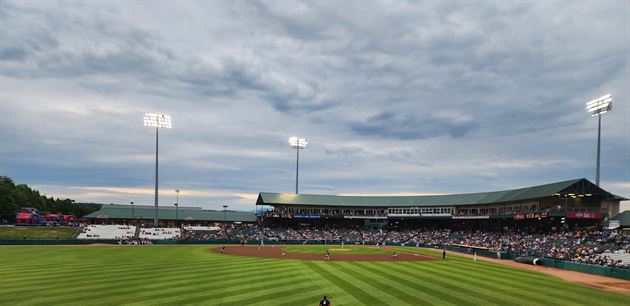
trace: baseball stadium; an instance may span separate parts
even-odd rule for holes
[[[630,306],[630,0],[545,1],[289,0],[204,0],[120,1],[0,0],[0,306],[64,305],[363,306]]]
[[[0,228],[3,285],[0,289],[3,305],[38,304],[149,304],[276,305],[305,305],[324,296],[337,305],[626,305],[630,296],[630,214],[619,212],[619,202],[626,199],[608,192],[583,178],[511,190],[464,194],[424,196],[335,196],[260,192],[256,201],[256,213],[205,210],[198,207],[158,207],[158,225],[153,224],[154,206],[106,205],[82,218],[80,224],[52,227],[26,225]]]

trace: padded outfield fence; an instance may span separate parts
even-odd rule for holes
[[[630,270],[610,267],[592,265],[579,263],[547,258],[540,258],[544,266],[556,268],[566,270],[579,272],[598,275],[622,279],[630,280]]]

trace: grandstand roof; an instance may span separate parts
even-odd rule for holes
[[[517,189],[489,192],[447,195],[413,196],[348,196],[318,195],[283,193],[273,193],[263,192],[259,193],[256,205],[302,205],[325,206],[373,207],[433,206],[458,205],[474,205],[499,203],[530,200],[553,196],[557,194],[566,194],[570,193],[581,194],[587,193],[597,196],[615,200],[625,200],[625,199],[605,191],[586,179],[582,178]]]
[[[256,217],[254,213],[230,211],[227,211],[224,216],[224,211],[209,210],[205,210],[199,207],[179,207],[177,210],[177,220],[214,221],[220,222],[225,220],[231,222],[252,222],[256,221]],[[110,205],[102,205],[101,209],[95,212],[88,214],[83,218],[110,219],[144,219],[153,220],[155,211],[154,206],[142,205],[134,205],[133,210],[131,205],[108,204]],[[176,220],[176,211],[175,207],[160,206],[158,210],[158,218],[162,220]]]

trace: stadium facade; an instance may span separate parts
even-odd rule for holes
[[[491,223],[499,227],[519,225],[580,226],[596,225],[619,213],[620,201],[627,199],[608,192],[584,178],[516,189],[490,192],[445,195],[415,196],[339,196],[260,192],[256,203],[259,216],[269,223],[283,223],[288,225],[325,223],[330,224],[380,226],[415,226],[421,225],[434,226],[448,222],[448,226],[460,224],[467,227],[478,225],[486,227]]]
[[[548,226],[587,226],[600,224],[619,213],[620,201],[627,199],[608,192],[584,178],[510,190],[462,194],[418,196],[343,196],[260,192],[256,202],[256,213],[229,211],[205,210],[199,207],[159,207],[158,215],[161,225],[191,224],[248,223],[262,222],[271,225],[329,224],[343,226],[400,226],[455,227],[459,224],[463,227],[498,227],[519,225]],[[154,216],[154,207],[142,205],[125,205],[109,204],[83,218],[94,224],[151,224]]]
[[[252,223],[256,222],[256,215],[253,213],[230,211],[204,210],[200,207],[180,207],[177,209],[173,207],[160,206],[158,210],[158,218],[162,226],[175,226],[178,224],[204,224],[204,225],[228,222],[233,222]],[[111,204],[104,205],[98,210],[83,217],[91,224],[152,224],[155,213],[154,206],[142,205],[126,205]]]

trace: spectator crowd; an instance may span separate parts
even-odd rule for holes
[[[193,231],[184,231],[184,239],[203,240],[226,239],[241,241],[254,241],[269,240],[274,241],[329,242],[338,242],[342,241],[347,244],[413,245],[454,245],[468,247],[482,248],[492,252],[501,252],[519,255],[530,255],[604,266],[630,268],[628,264],[605,255],[617,252],[630,253],[630,236],[628,232],[605,230],[571,230],[552,232],[529,233],[522,231],[510,230],[506,228],[502,231],[471,231],[443,229],[396,229],[313,227],[290,228],[286,227],[250,226],[233,226],[213,232]]]

